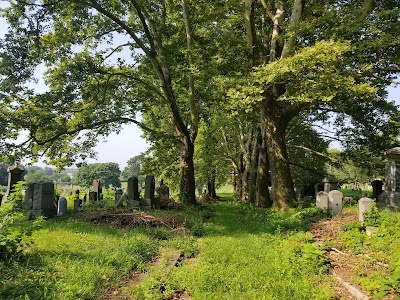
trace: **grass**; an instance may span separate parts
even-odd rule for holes
[[[198,241],[200,251],[195,260],[186,262],[179,268],[174,268],[170,274],[160,274],[156,272],[142,285],[128,288],[128,292],[136,299],[165,299],[175,291],[186,291],[190,293],[193,299],[329,299],[332,294],[330,287],[324,283],[327,267],[323,251],[316,246],[311,235],[303,232],[310,220],[325,216],[322,212],[314,208],[301,211],[293,210],[286,213],[280,213],[265,209],[260,209],[227,201],[216,204],[211,221],[205,225],[205,234]]]
[[[48,220],[41,229],[33,234],[33,245],[27,248],[16,258],[6,261],[0,259],[0,299],[97,299],[108,288],[116,287],[122,278],[131,270],[141,271],[147,269],[147,263],[157,255],[160,248],[167,244],[189,254],[194,252],[190,239],[179,237],[173,237],[161,228],[154,228],[116,229],[105,225],[97,226],[81,218],[84,213],[69,214]]]

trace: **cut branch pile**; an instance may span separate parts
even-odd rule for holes
[[[144,226],[149,227],[155,227],[160,226],[165,227],[170,229],[174,229],[179,228],[184,226],[183,222],[171,217],[158,217],[147,214],[146,213],[134,210],[108,210],[106,211],[98,212],[87,217],[87,220],[92,222],[97,225],[104,224],[114,227],[120,228]]]

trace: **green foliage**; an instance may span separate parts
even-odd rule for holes
[[[101,184],[106,188],[110,186],[119,187],[121,186],[119,179],[121,172],[117,163],[96,163],[80,167],[77,174],[76,180],[78,184],[82,186],[87,187],[91,186],[94,180],[100,180]]]
[[[376,205],[373,205],[370,211],[366,211],[363,213],[364,217],[364,225],[367,226],[372,226],[377,227],[381,225],[382,221],[382,217],[380,212]]]
[[[127,163],[127,165],[121,173],[121,178],[125,180],[132,176],[136,176],[138,178],[139,182],[140,183],[144,183],[145,178],[141,172],[141,166],[142,166],[145,155],[144,154],[140,154],[129,159]]]
[[[8,196],[8,203],[4,204],[0,209],[0,261],[12,259],[26,247],[32,244],[31,236],[34,231],[39,229],[43,222],[42,217],[32,221],[28,219],[26,215],[21,212],[23,195],[22,197],[22,191],[24,182],[20,182],[14,185],[15,191]]]

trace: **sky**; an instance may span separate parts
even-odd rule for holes
[[[149,146],[141,136],[143,133],[136,125],[132,124],[130,125],[124,125],[119,133],[114,133],[105,138],[105,141],[99,142],[95,149],[98,154],[96,160],[87,160],[88,163],[101,162],[117,162],[122,170],[127,164],[127,161],[132,157],[146,151]],[[388,99],[395,102],[400,106],[400,87],[398,86],[390,86],[388,89],[389,94]],[[38,77],[39,81],[34,87],[39,91],[44,91],[46,88],[41,76],[45,68],[38,68],[36,72],[36,77]],[[3,18],[0,17],[0,38],[3,38],[7,30],[7,25]],[[115,39],[116,44],[121,44],[122,36]],[[119,55],[124,58],[130,57],[123,51]],[[3,7],[8,6],[8,3],[0,2],[0,8]],[[44,165],[39,163],[38,165]]]

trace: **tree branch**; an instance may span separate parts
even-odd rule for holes
[[[285,58],[288,57],[294,46],[296,35],[295,30],[299,27],[302,15],[305,0],[295,0],[293,6],[292,12],[290,20],[290,26],[289,24],[290,30],[290,34],[289,38],[285,41],[281,56],[281,58]]]

